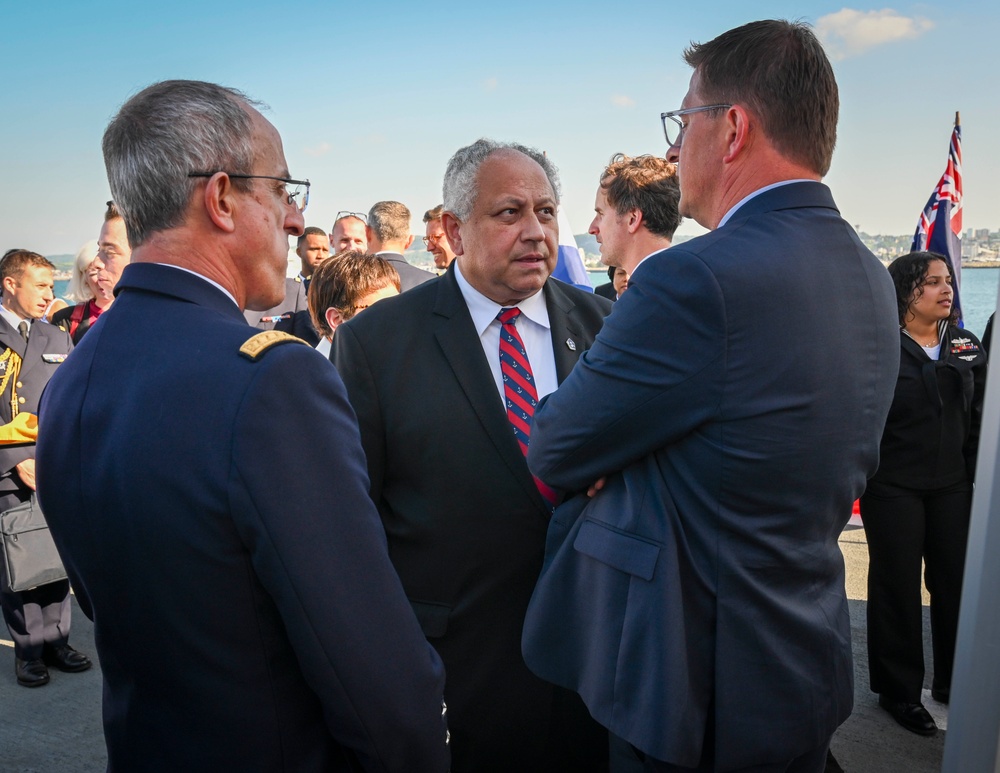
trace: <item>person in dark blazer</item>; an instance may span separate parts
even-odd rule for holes
[[[819,181],[830,167],[839,102],[832,69],[815,35],[803,23],[753,22],[689,49],[684,58],[695,70],[681,110],[665,114],[670,161],[680,159],[680,212],[713,232],[651,256],[639,265],[602,331],[567,380],[537,411],[528,467],[556,489],[582,493],[557,510],[549,530],[545,562],[524,626],[524,657],[536,675],[580,692],[592,714],[613,732],[617,771],[824,770],[832,732],[853,710],[851,632],[838,537],[878,460],[878,442],[895,386],[898,338],[894,294],[887,273],[837,211],[829,189]]]
[[[368,214],[365,228],[368,247],[367,251],[389,261],[400,276],[402,293],[437,277],[434,273],[418,268],[407,262],[403,254],[411,245],[414,238],[411,231],[411,213],[405,205],[396,201],[380,201],[373,205]]]
[[[6,424],[22,413],[37,414],[39,400],[46,385],[73,347],[68,333],[52,325],[38,322],[53,297],[53,264],[41,255],[25,250],[9,250],[0,261],[2,288],[0,316],[0,424]],[[90,658],[68,646],[71,620],[69,581],[63,580],[16,593],[9,587],[3,554],[0,550],[0,605],[14,644],[15,677],[20,686],[41,687],[49,682],[48,665],[70,673],[91,668]],[[0,513],[29,500],[35,489],[35,446],[21,445],[16,447],[0,447]]]
[[[503,335],[497,314],[516,306],[522,315],[510,324],[522,339],[534,389],[541,395],[554,389],[593,340],[612,304],[549,277],[557,256],[557,183],[553,166],[541,153],[524,147],[481,140],[455,153],[445,175],[443,224],[457,256],[445,276],[380,303],[338,327],[331,353],[358,416],[371,482],[371,494],[381,513],[392,559],[424,631],[445,662],[454,773],[607,769],[606,733],[587,714],[578,697],[538,679],[525,668],[519,644],[525,609],[541,564],[543,541],[552,505],[529,474],[522,450],[531,437],[516,434],[505,404],[528,397],[509,397],[504,385],[528,378],[521,374],[504,381],[499,348]],[[531,416],[516,414],[522,430]]]
[[[607,270],[609,281],[604,284],[596,286],[594,289],[595,294],[613,301],[617,301],[618,295],[614,281],[617,268],[611,265]],[[621,269],[621,273],[625,273],[624,269]]]
[[[900,368],[894,397],[880,445],[880,465],[859,503],[869,551],[867,620],[870,686],[879,696],[879,703],[902,727],[924,736],[936,733],[936,723],[921,701],[924,678],[921,584],[922,564],[930,599],[930,616],[933,646],[932,699],[947,705],[949,701],[987,369],[987,353],[973,333],[958,326],[954,306],[953,272],[941,254],[915,251],[897,258],[888,267],[896,289],[899,316]]]
[[[38,479],[41,502],[83,610],[93,620],[104,679],[104,722],[110,770],[261,771],[438,771],[449,769],[441,661],[424,639],[389,559],[378,515],[368,496],[363,449],[343,384],[327,360],[290,334],[247,327],[241,309],[272,306],[283,294],[288,240],[305,226],[277,132],[238,92],[201,81],[168,81],[152,85],[128,100],[108,126],[103,143],[111,188],[125,218],[135,253],[121,280],[115,309],[91,330],[48,386],[39,415]],[[162,336],[162,320],[170,320],[171,336]]]

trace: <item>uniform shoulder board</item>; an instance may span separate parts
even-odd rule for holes
[[[292,343],[308,345],[304,340],[283,331],[271,330],[261,332],[251,337],[241,346],[239,351],[241,355],[254,362],[258,361],[266,351],[275,346],[287,343]]]

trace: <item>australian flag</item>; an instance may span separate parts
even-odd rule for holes
[[[951,268],[955,278],[954,305],[961,319],[961,308],[959,291],[961,266],[961,240],[963,199],[962,170],[961,132],[959,113],[956,113],[954,129],[951,136],[947,166],[945,171],[922,212],[912,242],[911,251],[929,251],[943,255]]]

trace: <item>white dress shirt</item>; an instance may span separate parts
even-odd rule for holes
[[[526,350],[539,399],[555,390],[558,386],[549,319],[544,293],[540,291],[515,306],[522,311],[515,324]],[[467,305],[493,376],[501,404],[506,407],[499,356],[499,348],[501,324],[496,318],[502,307],[472,287],[462,274],[456,261],[455,272],[460,290]]]
[[[0,316],[16,331],[18,331],[19,323],[23,320],[16,313],[6,307],[7,306],[0,305]],[[30,335],[30,328],[32,320],[28,319],[24,319],[23,321],[27,321],[29,326],[29,337]]]

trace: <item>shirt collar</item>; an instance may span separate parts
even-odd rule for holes
[[[7,306],[0,305],[0,315],[15,331],[18,330],[19,324],[22,321],[27,321],[30,328],[31,321],[30,319],[24,320],[11,310],[6,307]]]
[[[458,261],[455,261],[454,269],[457,283],[472,317],[477,334],[481,337],[483,333],[496,318],[502,308],[504,308],[475,289],[462,274]],[[515,305],[525,317],[546,329],[551,328],[544,293],[540,291]]]

